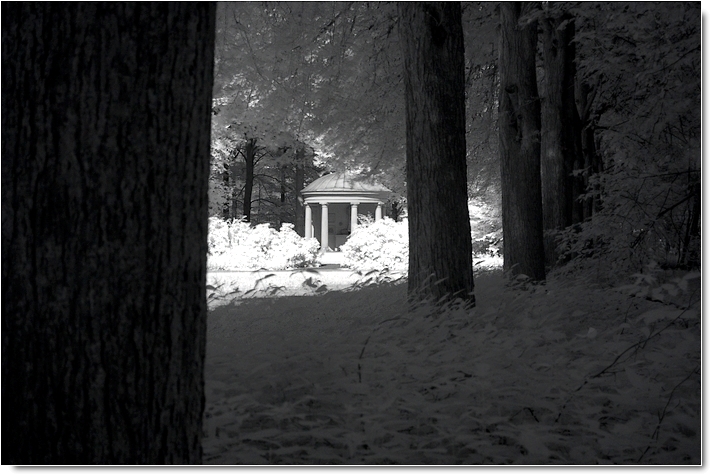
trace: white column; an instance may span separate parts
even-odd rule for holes
[[[351,215],[350,230],[351,234],[352,234],[357,226],[358,203],[351,203]]]
[[[325,253],[328,248],[328,203],[321,203],[321,253]]]
[[[313,237],[312,230],[312,210],[309,204],[305,204],[305,238],[309,238]]]
[[[382,219],[382,203],[379,203],[378,201],[377,207],[375,213],[375,221],[380,221],[378,220]]]

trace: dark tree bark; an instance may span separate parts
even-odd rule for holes
[[[573,193],[574,181],[572,174],[576,160],[580,154],[581,127],[575,101],[575,68],[574,21],[570,15],[561,15],[556,17],[542,19],[542,35],[545,96],[541,106],[541,171],[542,181],[543,227],[544,231],[554,231],[563,229],[572,224],[574,201],[576,197]],[[548,265],[554,265],[557,260],[554,235],[548,233],[544,238],[546,261]]]
[[[245,182],[244,193],[243,210],[242,214],[246,222],[250,222],[251,220],[252,197],[254,182],[254,170],[256,161],[257,145],[257,138],[251,138],[246,141],[242,153],[245,160],[246,167],[245,172]]]
[[[418,298],[462,297],[474,303],[470,229],[467,203],[465,123],[465,92],[464,51],[460,4],[456,2],[403,2],[399,4],[401,36],[405,70],[407,181],[407,192],[409,216],[409,295]]]
[[[234,199],[234,191],[232,190],[229,194],[228,199],[223,203],[221,215],[223,219],[228,219],[232,217],[232,211]],[[230,173],[226,168],[221,174],[222,183],[228,190],[230,187]]]
[[[584,170],[584,174],[578,174],[573,180],[573,194],[574,198],[573,217],[573,223],[579,223],[590,217],[599,210],[600,202],[599,198],[587,198],[579,201],[578,197],[588,191],[589,183],[589,176],[602,171],[602,164],[596,150],[595,133],[595,123],[592,113],[592,107],[596,93],[596,89],[578,78],[575,82],[575,91],[580,120],[578,127],[579,152],[577,154],[574,168]]]
[[[691,238],[700,238],[700,226],[701,204],[702,199],[701,184],[700,182],[692,184],[692,207],[689,211],[689,220],[684,237],[678,264],[691,267],[700,267],[700,262],[698,252],[694,252],[691,246]],[[700,246],[695,246],[696,250]]]
[[[499,50],[500,85],[499,106],[499,147],[501,166],[502,210],[504,241],[504,269],[516,274],[522,273],[536,280],[543,280],[545,275],[542,220],[542,207],[540,165],[540,105],[537,90],[535,64],[537,37],[536,21],[520,27],[518,23],[522,10],[530,5],[526,2],[502,2],[500,6],[501,18],[501,42]]]
[[[125,464],[200,463],[206,316],[205,275],[207,243],[207,197],[210,151],[210,120],[215,6],[209,3],[49,3],[2,3],[2,444],[3,464]]]

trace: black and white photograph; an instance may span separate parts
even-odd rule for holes
[[[242,1],[232,2],[6,2],[1,3],[2,311],[2,466],[470,467],[519,466],[702,466],[702,25],[701,1],[577,2]]]

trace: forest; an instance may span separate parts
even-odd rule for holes
[[[39,3],[2,4],[2,370],[3,452],[5,464],[490,465],[701,464],[701,2],[272,2],[60,4]],[[384,220],[361,216],[341,251],[345,264],[331,269],[316,238],[306,238],[302,189],[328,173],[345,173],[390,189]]]
[[[501,150],[501,145],[514,139],[498,135],[515,132],[499,126],[498,114],[509,114],[511,93],[499,95],[501,81],[499,4],[495,2],[463,2],[461,18],[465,40],[466,182],[468,199],[494,207],[497,225],[514,229],[516,223],[500,223],[501,208],[541,192],[542,209],[534,210],[545,234],[545,268],[603,259],[613,275],[635,273],[653,260],[665,268],[693,268],[699,266],[700,222],[700,97],[698,7],[697,3],[574,3],[528,4],[510,20],[527,23],[534,50],[527,51],[531,104],[538,104],[530,135],[539,134],[539,172],[523,187],[523,163],[536,161]],[[394,192],[392,199],[406,203],[404,85],[395,4],[385,3],[219,3],[217,19],[210,198],[210,215],[278,225],[299,220],[298,189],[325,172],[347,170],[373,176]],[[500,163],[504,152],[511,168]],[[540,237],[518,239],[530,242]],[[511,51],[516,58],[524,52]]]

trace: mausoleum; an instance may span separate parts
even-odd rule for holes
[[[338,250],[358,224],[358,215],[372,215],[376,221],[382,218],[384,205],[392,191],[381,185],[369,182],[362,178],[349,174],[341,173],[322,176],[311,183],[301,191],[305,212],[305,237],[316,237],[321,244],[321,253],[330,250]]]

